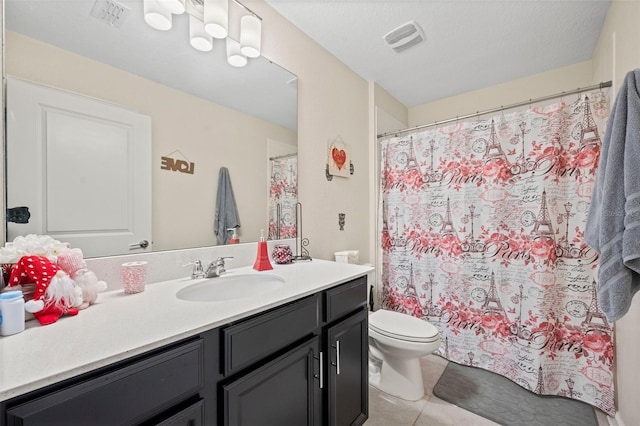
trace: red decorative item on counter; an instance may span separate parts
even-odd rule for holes
[[[292,250],[289,245],[282,244],[280,245],[276,245],[273,251],[272,256],[274,261],[279,264],[287,264],[292,262],[293,258]]]
[[[256,271],[272,270],[273,268],[270,262],[268,252],[268,247],[264,235],[264,230],[261,230],[261,235],[260,240],[258,243],[258,248],[257,257],[253,267]]]
[[[62,269],[44,256],[22,256],[13,270],[8,285],[13,286],[29,283],[35,283],[36,289],[32,299],[25,304],[25,310],[32,313],[42,326],[56,322],[62,314],[73,315],[78,315],[78,308],[82,303],[82,291]]]

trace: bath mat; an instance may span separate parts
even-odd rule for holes
[[[525,389],[503,376],[478,368],[465,366],[449,362],[445,370],[433,390],[434,395],[441,399],[505,426],[530,426],[534,425],[545,426],[598,426],[597,420],[593,408],[588,404],[567,398],[552,396],[540,396]]]

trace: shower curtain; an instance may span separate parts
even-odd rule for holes
[[[584,401],[614,415],[612,326],[599,309],[596,288],[597,254],[584,243],[584,231],[608,110],[605,93],[594,92],[567,103],[562,100],[521,110],[387,138],[382,140],[381,178],[379,220],[382,307],[428,320],[440,330],[442,341],[438,354],[453,362],[483,368],[506,377],[536,394],[559,395]]]
[[[293,156],[286,158],[282,158],[271,160],[271,171],[269,197],[269,239],[296,238],[296,222],[295,208],[297,201],[297,157]]]

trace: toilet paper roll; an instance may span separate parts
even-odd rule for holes
[[[348,263],[357,264],[359,261],[359,250],[346,250],[344,251],[335,252],[334,254],[336,262],[343,263]]]

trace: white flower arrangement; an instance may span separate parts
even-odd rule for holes
[[[5,264],[16,263],[22,256],[29,255],[37,255],[44,256],[53,262],[57,262],[57,256],[70,248],[70,244],[56,240],[50,236],[44,235],[29,234],[29,235],[16,237],[13,242],[7,242],[4,247],[0,247],[0,263]]]

